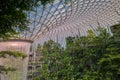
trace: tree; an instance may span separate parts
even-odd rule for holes
[[[111,27],[112,33],[113,31],[113,36],[111,37],[109,41],[110,41],[109,44],[106,49],[106,54],[104,54],[102,58],[99,60],[98,64],[100,65],[100,69],[99,72],[105,75],[102,76],[106,79],[111,80],[119,80],[120,76],[119,78],[120,74],[120,62],[119,64],[120,60],[120,35],[119,37],[120,31],[120,24],[117,25],[115,25]]]
[[[0,8],[0,38],[4,38],[3,39],[7,38],[14,37],[14,35],[15,35],[27,29],[28,29],[28,25],[29,21],[27,19],[27,11],[33,11],[35,7],[42,5],[44,6],[49,3],[51,3],[54,1],[52,0],[0,0],[0,5],[1,3]],[[41,2],[41,4],[37,4],[40,2]]]
[[[74,77],[70,76],[72,75],[72,69],[73,71],[72,67],[73,68],[70,64],[71,64],[71,57],[68,56],[68,54],[64,53],[64,49],[57,43],[54,42],[50,40],[51,41],[49,41],[43,45],[42,49],[38,49],[41,50],[43,54],[42,56],[43,56],[41,60],[42,64],[42,68],[40,69],[39,70],[40,74],[33,80],[70,80]]]
[[[40,70],[40,75],[34,80],[118,80],[120,79],[119,75],[120,76],[120,54],[120,36],[117,36],[120,34],[119,32],[120,30],[119,25],[114,25],[116,26],[111,27],[112,33],[113,31],[113,36],[112,36],[108,33],[106,29],[101,28],[97,29],[98,34],[97,35],[93,32],[90,29],[88,32],[88,36],[74,37],[68,37],[66,40],[66,48],[62,49],[59,45],[59,48],[53,41],[49,41],[49,42],[44,44],[44,45],[41,50],[40,48],[39,50],[43,52],[43,62],[42,67]],[[116,29],[118,30],[115,30]]]

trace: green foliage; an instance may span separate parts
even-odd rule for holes
[[[42,79],[47,80],[56,80],[61,79],[68,80],[72,79],[72,75],[71,77],[73,70],[73,66],[69,65],[71,64],[71,56],[70,58],[67,54],[63,54],[64,52],[63,48],[61,47],[60,46],[60,45],[50,40],[50,41],[47,42],[49,43],[45,43],[41,51],[45,54],[41,55],[43,56],[41,60],[43,62],[42,65],[42,69],[38,70],[40,71],[40,75],[33,80],[44,80]]]
[[[0,0],[0,5],[1,3],[0,8],[0,38],[7,39],[5,38],[16,37],[14,36],[21,32],[27,30],[28,30],[28,26],[29,22],[27,19],[27,12],[30,11],[34,11],[34,8],[38,6],[43,5],[45,6],[46,4],[51,3],[54,1],[52,0]],[[41,2],[41,4],[37,4],[39,3]]]
[[[120,41],[120,24],[118,24],[113,26],[112,25],[111,29],[114,34],[113,39],[114,37],[114,40]]]
[[[117,36],[120,34],[119,32],[120,28],[117,24],[117,30],[115,30],[116,26],[111,27],[113,32],[113,35],[115,36],[111,36],[106,30],[106,29],[99,28],[97,31],[97,33],[95,35],[90,29],[88,32],[88,36],[76,37],[68,37],[66,40],[66,47],[65,49],[61,48],[61,46],[52,41],[48,41],[50,42],[44,44],[43,47],[38,47],[40,48],[38,52],[42,51],[43,55],[42,62],[43,62],[42,67],[39,71],[40,73],[41,74],[34,79],[37,80],[119,80],[120,78],[120,56],[120,36]]]
[[[0,57],[5,58],[6,58],[7,55],[12,56],[16,58],[20,57],[24,58],[28,56],[24,53],[17,51],[1,51],[0,53]]]
[[[8,67],[9,68],[2,66],[0,66],[0,73],[7,73],[9,71],[15,71],[16,69]]]
[[[49,3],[53,3],[54,1],[55,0],[40,0],[42,2],[40,3],[44,5],[44,6]],[[38,1],[39,1],[39,0],[38,0]]]
[[[0,54],[0,58],[6,58],[8,56],[12,56],[16,58],[21,57],[24,59],[24,58],[28,56],[24,53],[16,51],[1,51]],[[10,71],[15,71],[17,69],[10,67],[0,66],[0,73],[6,73]]]

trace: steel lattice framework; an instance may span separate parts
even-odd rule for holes
[[[5,42],[4,41],[0,41],[0,51],[18,51],[25,52],[28,56],[29,54],[33,53],[35,54],[35,49],[37,45],[36,44],[39,43],[44,43],[44,41],[53,40],[58,42],[59,43],[63,44],[63,46],[65,45],[64,41],[66,37],[70,36],[74,36],[78,35],[80,36],[87,35],[87,31],[90,29],[96,32],[96,29],[101,26],[107,28],[109,31],[109,27],[113,25],[118,24],[120,20],[120,0],[55,0],[54,3],[50,4],[49,4],[45,7],[42,6],[42,5],[36,8],[35,9],[34,11],[30,12],[28,12],[28,19],[30,22],[29,26],[31,30],[25,31],[19,35],[18,36],[16,39],[9,40]],[[19,80],[26,80],[27,70],[28,58],[24,59],[24,61],[20,59],[14,59],[13,61],[13,57],[9,57],[11,58],[0,58],[0,65],[3,65],[8,67],[11,66],[16,68],[14,69],[18,69],[16,73],[16,70],[13,74],[7,75],[2,75],[2,80],[13,80],[13,78]],[[35,44],[33,46],[33,51],[30,52],[30,48],[31,44],[34,40]]]
[[[46,41],[50,39],[54,40],[59,42],[65,38],[65,37],[70,36],[81,35],[79,36],[85,35],[87,34],[87,30],[91,29],[94,31],[99,26],[104,27],[108,27],[117,24],[120,19],[120,0],[66,0],[68,1],[62,0],[55,0],[53,4],[49,4],[45,7],[41,6],[37,7],[34,12],[29,12],[29,14],[28,18],[30,21],[31,22],[30,27],[30,31],[27,31],[19,35],[20,37],[20,39],[34,40],[38,39],[42,42]]]

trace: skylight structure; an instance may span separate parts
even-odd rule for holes
[[[110,26],[114,25],[119,23],[120,19],[120,0],[55,0],[54,3],[46,5],[46,7],[42,6],[37,7],[34,11],[30,12],[28,12],[28,20],[30,21],[29,28],[30,26],[30,30],[29,31],[25,31],[22,33],[18,35],[18,38],[11,40],[10,40],[7,42],[0,42],[0,51],[7,50],[11,50],[12,47],[12,50],[20,51],[24,52],[29,55],[30,51],[29,53],[30,44],[33,42],[37,41],[42,43],[51,39],[60,43],[64,41],[66,37],[70,36],[74,36],[78,35],[80,36],[87,35],[87,31],[90,29],[96,32],[95,29],[97,29],[99,27],[104,27],[109,29]],[[22,72],[15,74],[22,76],[17,79],[20,80],[26,80],[26,68],[22,69],[19,69],[23,71],[23,74]],[[23,62],[26,63],[25,65],[21,64],[22,67],[24,67],[27,63],[28,58]],[[0,64],[2,64],[2,60],[0,60]],[[12,80],[13,80],[13,78],[9,79]],[[2,80],[6,80],[8,79],[4,79]]]
[[[39,41],[43,42],[48,40],[51,39],[59,42],[63,39],[68,36],[73,36],[78,35],[82,36],[87,34],[87,30],[91,29],[94,30],[99,26],[102,27],[108,27],[118,23],[119,20],[120,22],[120,1],[118,0],[55,0],[53,4],[49,4],[45,7],[41,6],[36,8],[34,12],[30,12],[28,17],[31,23],[30,26],[30,31],[27,31],[21,34],[20,35],[20,39],[25,39],[35,41],[33,40],[40,39]]]

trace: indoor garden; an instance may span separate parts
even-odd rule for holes
[[[120,0],[0,0],[0,80],[120,80]]]

